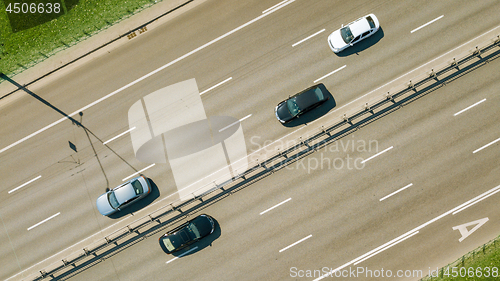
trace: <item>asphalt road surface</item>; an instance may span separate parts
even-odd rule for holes
[[[493,61],[313,154],[199,211],[213,216],[219,225],[212,236],[192,246],[187,254],[175,260],[161,251],[156,238],[172,226],[167,226],[75,275],[74,280],[311,280],[323,275],[325,268],[334,269],[356,260],[343,269],[361,267],[373,270],[421,270],[424,276],[493,238],[500,232],[500,216],[494,195],[456,214],[449,211],[499,185],[499,141],[477,151],[500,138],[498,117],[499,61]],[[52,82],[31,90],[67,114],[83,111],[83,116],[73,115],[103,141],[111,139],[129,129],[127,114],[130,106],[142,97],[168,85],[195,78],[201,92],[226,81],[201,96],[207,116],[249,117],[242,121],[248,153],[308,125],[283,126],[276,120],[273,109],[280,101],[318,81],[324,83],[333,95],[337,108],[347,105],[360,109],[364,103],[358,98],[373,92],[368,98],[380,97],[385,92],[373,90],[400,86],[401,74],[419,75],[428,69],[418,68],[499,25],[500,5],[495,1],[454,2],[432,1],[350,1],[346,3],[295,0],[263,14],[279,1],[215,1],[207,0],[158,27],[142,34],[120,47],[69,72]],[[85,132],[67,120],[54,124],[63,116],[24,93],[11,103],[0,105],[0,176],[2,180],[0,202],[0,258],[2,279],[19,280],[96,241],[133,220],[177,199],[175,184],[169,164],[158,164],[142,172],[155,183],[154,193],[115,219],[100,216],[94,201],[108,187],[115,187],[131,174],[148,166],[135,158],[129,135],[125,135],[108,143],[120,158],[91,137],[106,176],[102,172]],[[373,12],[381,23],[381,31],[352,49],[336,56],[329,48],[325,38],[339,26]],[[452,228],[478,220],[486,223],[460,242],[461,232]],[[404,234],[405,240],[375,255],[363,255]],[[339,120],[344,112],[333,109],[317,123]],[[300,278],[307,270],[316,271],[314,277]],[[76,145],[78,153],[70,149],[68,141]],[[398,279],[418,280],[418,275]],[[437,18],[434,22],[413,32],[417,28]],[[160,68],[164,68],[148,77],[144,76]],[[362,274],[355,279],[370,280]],[[314,37],[295,45],[316,32]],[[278,207],[260,214],[281,202]]]

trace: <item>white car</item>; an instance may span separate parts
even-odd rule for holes
[[[148,180],[143,176],[139,176],[110,190],[98,197],[96,201],[97,208],[100,213],[105,216],[108,216],[126,207],[140,199],[145,197],[150,193],[152,189],[150,185]]]
[[[335,31],[329,35],[328,40],[329,45],[333,52],[338,53],[350,46],[352,46],[362,40],[372,35],[377,32],[380,26],[377,18],[373,13],[368,15],[360,18],[344,26],[342,24],[342,28]]]

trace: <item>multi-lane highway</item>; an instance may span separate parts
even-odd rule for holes
[[[497,236],[500,231],[500,213],[495,206],[496,194],[456,214],[454,208],[500,185],[498,160],[500,141],[484,147],[500,138],[498,116],[499,61],[494,60],[315,153],[199,211],[213,216],[219,224],[211,238],[190,248],[195,250],[177,259],[162,252],[157,241],[158,233],[150,233],[142,240],[75,275],[75,280],[272,280],[301,279],[298,272],[317,271],[309,280],[322,276],[324,269],[363,267],[374,270],[421,270],[424,276],[432,269],[445,265],[472,249]],[[458,48],[488,31],[500,33],[500,5],[495,0],[457,3],[437,1],[402,2],[386,1],[352,1],[346,2],[289,0],[275,9],[262,13],[280,1],[206,1],[193,7],[187,6],[183,13],[106,54],[67,72],[49,83],[41,83],[31,90],[68,114],[83,111],[83,116],[73,115],[104,142],[130,129],[127,110],[139,99],[163,87],[192,78],[196,79],[207,116],[243,117],[242,125],[249,154],[266,145],[295,131],[340,119],[344,108],[361,108],[365,100],[380,98],[384,93],[463,51]],[[116,219],[104,217],[97,212],[94,200],[108,188],[116,186],[133,173],[149,166],[135,158],[129,134],[107,143],[126,163],[91,136],[103,168],[99,165],[85,132],[45,105],[25,94],[16,94],[16,99],[8,104],[0,102],[0,176],[2,180],[0,202],[1,236],[0,279],[19,280],[100,239],[131,221],[177,199],[175,183],[169,164],[157,164],[142,172],[155,182],[154,193]],[[273,110],[277,102],[317,82],[323,82],[333,95],[336,105],[328,115],[306,126],[286,127],[277,122]],[[335,55],[327,46],[326,37],[340,26],[369,13],[374,13],[382,24],[379,32],[343,54]],[[477,230],[460,243],[461,233],[453,227],[485,218],[489,219]],[[397,238],[387,250],[375,255],[364,255]],[[69,148],[68,141],[76,145],[78,153]],[[400,279],[417,280],[421,275]]]

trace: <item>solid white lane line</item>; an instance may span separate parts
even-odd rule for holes
[[[291,200],[291,198],[289,198],[285,200],[280,203],[279,203],[268,209],[260,213],[260,215],[261,215],[268,212],[269,211],[270,211],[287,202]]]
[[[281,5],[290,0],[285,0],[267,9],[262,12],[264,14],[274,9],[275,8],[276,8]]]
[[[223,132],[222,131],[227,129],[230,128],[230,127],[240,123],[241,122],[246,119],[252,116],[252,114],[250,114],[246,116],[231,124],[219,130],[219,132]]]
[[[474,104],[454,114],[454,116],[456,116],[476,106],[485,101],[486,101],[486,98],[482,100],[478,102],[477,102]]]
[[[454,215],[468,208],[485,199],[499,192],[500,192],[500,186],[498,186],[494,189],[498,189],[489,193],[483,196],[477,200],[471,203],[452,213]]]
[[[128,133],[134,130],[135,128],[136,130],[136,127],[132,127],[132,128],[112,138],[104,142],[103,141],[103,145],[108,143]]]
[[[259,20],[290,4],[296,0],[291,0],[282,5],[268,12],[263,14],[232,30],[191,51],[184,55],[172,61],[149,73],[133,81],[126,85],[103,97],[73,112],[68,116],[73,116],[111,97],[149,77],[180,61],[215,43],[234,33]],[[31,134],[0,150],[0,154],[1,153],[23,142],[60,123],[68,119],[64,117]]]
[[[173,258],[170,260],[165,263],[167,264],[177,259],[182,257],[187,254],[197,249],[198,248],[197,246],[193,248],[174,258]]]
[[[200,96],[213,89],[231,80],[233,78],[231,77],[228,78],[221,82],[211,87],[200,93]]]
[[[444,17],[444,15],[442,15],[436,18],[437,19],[432,20],[429,22],[411,31],[411,33],[415,33],[413,32],[417,31],[422,28],[433,23],[438,20]]]
[[[55,217],[59,215],[61,213],[59,212],[46,219],[26,229],[28,230],[28,231],[42,224]]]
[[[410,235],[388,246],[384,248],[383,248],[376,252],[354,263],[354,265],[356,265],[378,254],[398,244],[402,242],[419,233],[419,231],[416,231]]]
[[[361,162],[362,164],[382,154],[393,148],[393,146],[390,147],[370,157],[366,159]]]
[[[310,238],[311,236],[312,238],[312,234],[308,236],[288,246],[284,248],[279,251],[280,253],[300,243]]]
[[[315,80],[313,83],[316,83],[321,80],[341,70],[347,66],[345,65],[327,74],[320,78]]]
[[[262,14],[265,15],[266,15],[274,12],[284,7],[293,2],[295,2],[295,0],[291,0],[287,1],[283,2],[284,3],[278,6],[275,5],[276,7],[272,9],[266,9],[269,10],[265,13]]]
[[[500,138],[497,139],[485,145],[474,151],[472,152],[474,153],[478,152],[485,148],[486,148],[491,145],[499,141],[500,141]]]
[[[66,118],[62,118],[57,121],[27,136],[0,150],[0,154],[1,153],[23,142],[29,139],[56,125],[60,123],[65,120],[66,120]]]
[[[300,41],[293,44],[292,47],[294,47],[313,37],[325,31],[327,29],[323,29],[319,31],[301,40]]]
[[[150,165],[127,177],[121,180],[124,181],[125,181],[135,176],[148,169],[156,165],[154,164],[156,163],[154,163]]]
[[[29,184],[41,178],[42,177],[40,174],[39,176],[19,186],[13,189],[8,192],[9,194]]]
[[[382,201],[400,192],[413,185],[411,182],[410,184],[409,184],[402,188],[384,197],[379,200],[380,201]]]
[[[388,242],[372,250],[353,260],[342,265],[328,273],[325,274],[313,280],[314,281],[318,281],[323,279],[329,276],[333,273],[342,269],[366,257],[371,255],[376,252],[392,244],[397,242],[427,226],[444,217],[460,209],[481,197],[486,196],[484,195],[490,193],[495,190],[500,188],[500,185],[474,198],[452,209],[429,221],[423,224]]]

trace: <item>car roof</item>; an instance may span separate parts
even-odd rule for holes
[[[299,94],[295,97],[297,105],[302,109],[306,108],[314,104],[319,102],[319,100],[315,93],[315,89],[319,87],[312,87],[307,90]]]
[[[202,237],[203,236],[208,235],[212,230],[213,228],[209,218],[208,217],[204,215],[201,215],[190,221],[195,224],[199,231]]]
[[[352,34],[356,37],[357,36],[371,29],[369,24],[366,18],[363,17],[358,20],[354,22],[349,26]]]
[[[114,190],[115,195],[117,200],[118,200],[119,204],[122,204],[127,201],[135,197],[137,195],[136,194],[131,184],[131,182],[128,182],[128,183]]]

